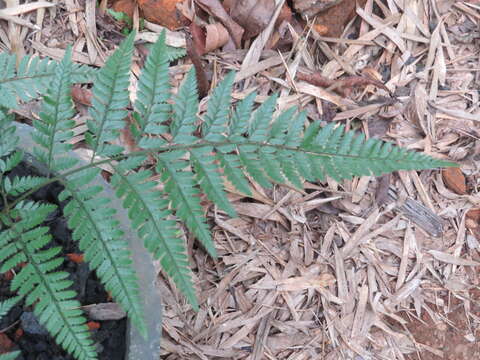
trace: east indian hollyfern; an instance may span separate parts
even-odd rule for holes
[[[277,96],[273,95],[254,110],[255,93],[250,94],[232,109],[230,102],[235,73],[229,73],[210,96],[206,113],[202,114],[199,126],[197,86],[193,69],[187,74],[176,95],[172,97],[168,74],[169,60],[176,55],[166,46],[164,33],[152,47],[138,82],[137,98],[133,106],[131,132],[140,150],[128,153],[115,141],[124,127],[129,105],[128,92],[134,37],[131,33],[98,72],[72,64],[70,49],[60,63],[28,57],[15,69],[15,57],[5,54],[0,55],[0,164],[0,273],[16,269],[11,288],[26,305],[33,305],[39,320],[62,347],[77,359],[96,359],[95,344],[91,338],[67,273],[60,270],[62,249],[50,246],[51,238],[45,220],[54,209],[53,205],[30,200],[30,195],[44,185],[57,181],[65,188],[58,199],[66,202],[63,213],[86,261],[142,334],[146,334],[139,289],[129,250],[108,197],[104,197],[102,187],[90,183],[100,173],[99,165],[108,164],[113,170],[111,184],[128,213],[131,227],[196,310],[198,306],[182,233],[182,223],[198,239],[210,255],[216,256],[215,246],[200,201],[202,193],[230,216],[236,216],[226,194],[223,181],[228,180],[242,193],[251,193],[247,175],[266,188],[275,183],[301,188],[304,181],[324,180],[328,176],[338,181],[364,175],[378,175],[397,170],[418,170],[456,165],[363,136],[334,123],[322,128],[318,121],[310,122],[304,113],[292,107],[274,118]],[[10,177],[8,173],[21,162],[23,157],[10,110],[17,105],[17,100],[28,100],[39,95],[44,96],[39,119],[34,121],[35,157],[50,169],[50,177]],[[72,148],[67,141],[73,137],[74,113],[70,90],[73,83],[93,79],[94,83],[86,143],[92,152],[88,164],[80,163],[68,154]],[[0,303],[2,313],[7,312],[11,302]],[[153,179],[157,174],[164,186],[160,189]],[[153,159],[156,167],[142,166]]]

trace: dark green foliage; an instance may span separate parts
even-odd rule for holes
[[[248,176],[264,187],[271,187],[273,183],[286,184],[301,189],[304,180],[319,181],[329,176],[338,181],[364,175],[378,175],[397,170],[417,170],[456,165],[424,154],[399,148],[379,140],[369,139],[334,123],[322,128],[318,122],[309,123],[304,112],[291,108],[274,117],[277,95],[270,97],[254,110],[256,93],[251,93],[233,109],[230,104],[235,73],[228,74],[210,96],[206,113],[200,117],[194,68],[187,75],[175,96],[171,96],[168,69],[172,53],[165,44],[165,33],[152,47],[138,82],[137,98],[134,104],[132,134],[141,150],[127,154],[122,146],[113,144],[125,126],[129,103],[130,70],[134,36],[132,32],[96,75],[86,141],[92,152],[89,165],[83,166],[67,153],[72,149],[68,142],[73,135],[73,108],[70,89],[72,83],[85,80],[93,71],[72,64],[70,50],[60,63],[28,58],[16,70],[14,57],[0,53],[0,67],[3,71],[0,80],[0,216],[0,272],[15,268],[21,262],[27,263],[12,281],[12,290],[18,293],[18,298],[0,303],[0,316],[21,298],[33,306],[40,321],[65,349],[79,359],[95,359],[96,355],[81,312],[65,273],[59,270],[61,249],[49,247],[50,239],[48,228],[42,225],[53,206],[26,200],[27,196],[47,182],[58,181],[65,187],[58,199],[66,202],[64,212],[73,235],[91,268],[141,332],[146,333],[138,286],[128,247],[103,186],[91,184],[100,171],[97,165],[107,162],[113,169],[111,184],[128,213],[130,224],[146,247],[195,309],[198,305],[185,247],[183,225],[198,239],[209,254],[215,257],[216,251],[201,203],[202,194],[230,216],[236,215],[226,193],[223,180],[228,179],[241,193],[250,194]],[[40,92],[44,93],[40,119],[34,122],[36,130],[33,137],[38,146],[34,155],[52,171],[49,178],[31,177],[9,178],[5,175],[22,160],[23,153],[16,149],[18,142],[8,109],[17,106],[17,98],[27,100]],[[152,159],[157,163],[153,169],[144,165]],[[152,180],[153,175],[159,175],[163,186]]]

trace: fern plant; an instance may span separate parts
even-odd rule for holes
[[[137,98],[133,106],[131,132],[140,150],[128,153],[122,146],[114,144],[125,124],[129,102],[128,85],[134,38],[131,33],[98,72],[72,64],[70,50],[60,63],[25,59],[16,70],[12,56],[0,54],[0,68],[5,69],[0,85],[2,95],[0,105],[0,272],[5,272],[25,263],[11,282],[11,287],[27,305],[33,305],[39,320],[62,347],[77,359],[96,359],[95,348],[67,274],[57,268],[62,264],[61,248],[48,246],[52,239],[44,222],[54,205],[29,200],[30,195],[44,185],[57,181],[65,187],[58,200],[67,202],[63,213],[85,259],[117,303],[123,308],[142,334],[146,332],[138,285],[127,245],[115,219],[115,213],[101,186],[92,186],[91,182],[99,173],[99,166],[108,163],[113,169],[111,183],[129,216],[130,224],[146,247],[194,308],[198,306],[182,233],[182,223],[198,239],[211,256],[217,255],[198,195],[204,194],[230,216],[235,216],[235,210],[228,200],[223,184],[226,177],[241,193],[250,194],[247,174],[265,188],[277,183],[301,188],[304,180],[324,180],[328,175],[337,181],[363,175],[378,175],[396,170],[429,169],[456,164],[402,148],[346,130],[342,125],[332,124],[322,128],[318,122],[309,123],[304,112],[291,108],[274,118],[277,96],[273,95],[254,110],[255,92],[249,95],[232,109],[230,104],[234,73],[229,73],[213,92],[199,126],[199,108],[194,68],[187,74],[176,95],[172,96],[168,74],[169,61],[172,56],[165,43],[164,33],[152,47],[138,82]],[[23,156],[9,109],[17,105],[17,99],[26,100],[38,94],[43,95],[41,117],[34,122],[35,157],[51,170],[50,177],[9,177],[8,173],[21,162]],[[83,165],[67,154],[72,148],[67,142],[73,135],[73,106],[70,92],[71,84],[95,76],[86,143],[93,153],[88,163]],[[143,165],[150,156],[156,160],[154,170]],[[160,191],[152,177],[156,172],[164,186]],[[48,86],[44,92],[37,80]]]

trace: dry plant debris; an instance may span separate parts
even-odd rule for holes
[[[480,224],[480,51],[480,2],[444,0],[278,1],[266,2],[199,0],[167,2],[181,22],[168,26],[167,39],[168,45],[187,47],[192,58],[179,59],[170,69],[174,92],[193,63],[203,71],[205,92],[231,69],[237,70],[234,99],[242,99],[253,90],[259,92],[255,102],[260,103],[273,91],[281,92],[279,107],[301,106],[311,118],[344,123],[367,134],[458,161],[462,168],[445,171],[401,172],[381,178],[364,177],[340,184],[330,180],[320,184],[306,184],[303,194],[281,186],[268,191],[251,182],[252,196],[248,198],[231,188],[229,193],[240,218],[231,219],[205,201],[205,212],[214,228],[219,259],[210,259],[191,237],[187,238],[190,260],[193,265],[202,308],[195,314],[161,273],[158,280],[164,298],[163,359],[353,359],[450,359],[460,360],[479,358],[480,315],[479,304]],[[0,48],[21,55],[29,52],[60,59],[67,44],[73,44],[73,57],[76,62],[100,66],[120,41],[122,25],[102,10],[112,5],[104,0],[99,8],[84,0],[21,2],[9,0],[0,13]],[[230,36],[229,42],[211,48],[194,46],[186,28],[193,20],[203,33],[210,25],[221,24]],[[86,87],[73,89],[77,110],[74,143],[81,154],[89,96]],[[153,42],[164,27],[148,21],[137,37],[136,63],[132,69],[133,84],[147,51],[144,43]],[[39,113],[35,101],[15,111],[28,121]],[[142,12],[131,7],[134,28],[139,29],[138,20]],[[262,7],[260,22],[252,17],[252,7]],[[313,82],[312,73],[324,83]]]

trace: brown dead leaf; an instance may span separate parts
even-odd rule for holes
[[[206,33],[205,52],[207,53],[221,47],[227,43],[229,39],[229,34],[226,28],[222,24],[218,23],[208,24],[205,29]]]
[[[317,276],[304,276],[296,277],[278,281],[277,290],[282,291],[297,291],[309,289],[325,288],[334,284],[336,280],[334,276],[328,273],[324,273]]]
[[[230,17],[222,5],[219,0],[195,0],[197,4],[201,7],[206,11],[219,20],[228,30],[237,48],[241,48],[241,42],[243,34],[245,30],[237,23]]]
[[[467,211],[465,224],[466,226],[473,235],[480,241],[480,208],[472,208]]]
[[[71,261],[78,264],[83,262],[84,261],[84,257],[83,254],[75,253],[67,253],[66,255],[69,259]]]
[[[346,97],[350,94],[354,87],[372,85],[385,90],[390,93],[389,89],[382,83],[378,80],[360,76],[349,76],[342,79],[332,80],[325,77],[319,72],[316,72],[312,74],[308,74],[299,72],[297,75],[297,80],[305,81],[313,85],[325,88],[328,90],[332,90],[345,97]]]
[[[118,304],[114,303],[101,303],[97,304],[82,306],[82,308],[86,313],[90,320],[98,320],[102,321],[109,320],[119,320],[125,318],[126,314],[119,306]]]
[[[79,103],[83,105],[90,106],[91,106],[91,102],[92,94],[91,90],[82,88],[80,85],[73,85],[71,91],[71,96],[75,103]]]
[[[293,0],[293,7],[296,12],[300,15],[305,18],[312,18],[319,13],[328,9],[340,3],[343,0]]]
[[[325,32],[319,34],[331,37],[339,37],[342,33],[346,24],[356,15],[356,6],[363,7],[367,0],[342,0],[341,2],[323,10],[316,15],[314,28],[316,31],[321,30]]]
[[[447,187],[454,192],[458,194],[463,195],[467,193],[466,182],[465,177],[463,173],[460,168],[456,167],[450,167],[452,168],[447,168],[442,171],[442,177]]]
[[[112,7],[114,11],[118,12],[122,12],[128,15],[130,18],[133,17],[134,10],[135,6],[135,2],[132,0],[115,0],[113,3]]]
[[[377,185],[375,196],[375,200],[378,205],[383,205],[387,203],[388,196],[388,192],[390,185],[391,178],[391,174],[385,174],[377,178],[378,182],[378,187]]]
[[[224,26],[220,23],[208,24],[204,29],[197,25],[192,23],[190,27],[193,42],[197,52],[200,56],[212,51],[221,47],[227,43],[230,37],[228,32]]]
[[[196,75],[198,87],[199,97],[202,98],[208,94],[209,83],[205,71],[204,67],[200,58],[200,55],[197,50],[197,46],[192,39],[194,35],[186,37],[186,48],[187,54],[192,62],[195,68]],[[191,34],[199,32],[198,26],[193,21],[190,26],[190,30]]]
[[[232,18],[245,29],[244,37],[247,39],[251,38],[259,34],[268,24],[275,10],[275,0],[239,0],[234,3],[230,11]]]
[[[159,25],[164,26],[171,30],[174,30],[180,27],[187,25],[189,21],[182,14],[176,6],[185,0],[137,0],[141,13],[146,20]]]

